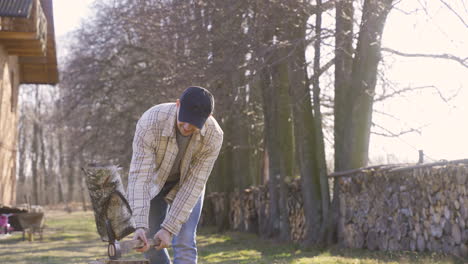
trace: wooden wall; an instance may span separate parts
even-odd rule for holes
[[[15,204],[16,170],[16,156],[17,126],[19,73],[18,58],[15,56],[8,56],[3,46],[0,46],[0,204],[7,205],[11,205]]]

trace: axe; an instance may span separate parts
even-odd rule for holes
[[[105,223],[107,228],[108,228],[109,240],[108,251],[107,249],[109,259],[114,260],[121,258],[121,256],[126,254],[132,251],[132,250],[142,248],[144,245],[143,241],[137,239],[122,241],[120,242],[115,238],[109,221]],[[160,242],[153,239],[147,238],[148,245],[151,247],[158,246]]]
[[[136,240],[118,241],[135,231],[135,223],[132,217],[132,211],[128,203],[121,179],[120,174],[121,169],[116,166],[111,165],[107,166],[103,166],[91,164],[82,169],[86,176],[86,182],[94,212],[97,230],[102,240],[108,242],[108,255],[111,260],[119,259],[122,255],[139,248],[143,247],[144,243],[140,240]],[[148,239],[149,246],[152,247],[159,245],[159,241],[155,241],[152,239]]]

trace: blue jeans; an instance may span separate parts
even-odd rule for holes
[[[203,205],[204,191],[203,191],[186,223],[182,225],[181,229],[178,235],[173,237],[172,246],[174,253],[174,264],[193,264],[197,263],[196,231]],[[155,197],[151,201],[149,216],[149,238],[153,238],[156,233],[160,230],[161,223],[163,222],[168,211],[168,205],[164,199],[167,192],[164,189]],[[150,264],[170,264],[171,262],[167,249],[157,251],[156,249],[151,248],[145,253],[145,257],[150,260]]]

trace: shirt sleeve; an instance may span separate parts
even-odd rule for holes
[[[221,148],[223,137],[222,133],[213,137],[211,144],[207,145],[199,154],[194,157],[186,176],[184,182],[182,182],[168,213],[165,218],[161,226],[176,236],[180,232],[181,227],[188,219],[205,186],[205,185],[212,170]]]
[[[155,155],[155,151],[157,147],[156,134],[156,124],[152,124],[155,122],[149,122],[151,119],[147,116],[143,115],[141,119],[138,121],[133,142],[133,151],[132,160],[130,166],[127,193],[129,204],[133,212],[133,215],[137,228],[144,228],[148,229],[148,218],[150,206],[150,182],[154,177],[156,172]]]

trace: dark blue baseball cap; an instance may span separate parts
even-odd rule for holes
[[[193,125],[200,129],[201,129],[212,112],[214,107],[214,100],[213,96],[207,89],[197,86],[193,86],[186,89],[182,94],[180,98],[180,106],[178,118],[179,122],[185,122]]]

